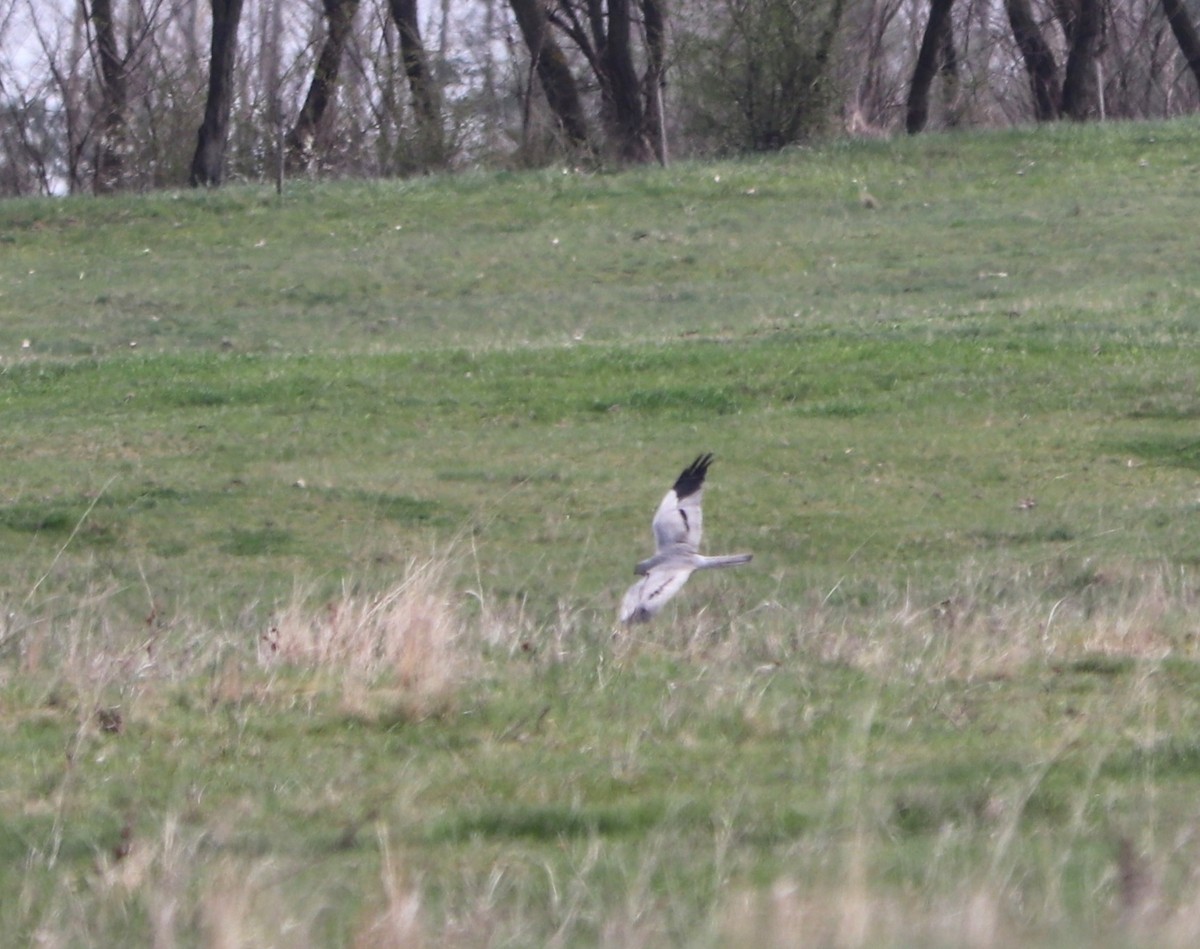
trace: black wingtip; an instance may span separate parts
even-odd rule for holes
[[[693,494],[701,488],[704,482],[708,468],[713,459],[713,454],[710,452],[699,455],[679,476],[674,485],[674,490],[678,498],[682,499]]]

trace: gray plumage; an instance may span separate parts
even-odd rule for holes
[[[701,455],[681,473],[658,507],[652,522],[656,550],[653,556],[638,563],[633,571],[641,578],[625,593],[620,612],[620,621],[627,624],[649,621],[679,591],[695,570],[728,567],[748,563],[753,557],[749,554],[706,556],[699,553],[702,530],[701,502],[705,478],[713,457],[711,453]]]

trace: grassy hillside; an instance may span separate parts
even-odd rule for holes
[[[1197,807],[1200,329],[1194,231],[1200,126],[1184,123],[1048,129],[831,146],[754,161],[599,175],[553,172],[258,189],[0,204],[0,673],[1,925],[23,944],[285,945],[571,945],[1190,944],[1200,928],[1193,854]],[[705,502],[708,551],[754,550],[751,568],[694,578],[654,626],[617,631],[614,609],[649,541],[648,518],[678,470],[703,449],[717,453]]]

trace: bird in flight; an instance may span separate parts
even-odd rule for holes
[[[633,570],[640,578],[625,594],[620,611],[620,622],[627,624],[648,621],[677,593],[695,570],[735,566],[750,562],[752,554],[705,556],[699,553],[702,529],[701,499],[706,475],[713,458],[711,452],[701,455],[681,473],[658,507],[652,521],[656,550],[653,556],[638,563]]]

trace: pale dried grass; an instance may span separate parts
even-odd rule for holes
[[[686,652],[693,654],[725,650],[728,660],[742,654],[775,664],[799,653],[823,661],[846,663],[876,675],[902,674],[930,679],[973,679],[1013,675],[1030,662],[1067,661],[1089,655],[1154,661],[1169,657],[1200,659],[1200,582],[1192,571],[1171,566],[1119,565],[1104,568],[1055,565],[994,574],[969,565],[942,590],[876,589],[871,606],[842,606],[829,595],[786,607],[775,602],[719,622],[699,618]]]
[[[985,888],[967,888],[955,898],[941,898],[925,906],[907,894],[869,888],[860,880],[850,879],[840,886],[806,885],[795,879],[783,878],[766,888],[737,892],[719,909],[720,944],[735,949],[797,949],[801,947],[829,947],[833,949],[916,945],[962,949],[986,949],[1020,944],[1012,927],[1005,921],[999,896]]]
[[[277,612],[258,645],[259,663],[265,667],[289,666],[323,671],[341,677],[347,699],[353,702],[357,691],[371,684],[398,688],[426,714],[442,706],[474,668],[479,656],[476,627],[469,622],[451,586],[452,564],[447,558],[410,559],[399,582],[385,592],[356,592],[346,585],[341,595],[315,605],[307,592],[298,589],[290,602]]]
[[[1200,941],[1200,889],[1194,886],[1173,905],[1156,904],[1131,917],[1121,907],[1097,906],[1092,928],[1085,929],[1065,918],[1050,919],[1033,928],[1013,918],[1003,887],[992,881],[964,882],[957,891],[924,897],[898,890],[869,887],[851,879],[841,884],[809,883],[787,876],[766,887],[736,890],[717,910],[715,944],[732,949],[800,949],[807,946],[846,949],[922,946],[938,949],[1009,949],[1040,946],[1119,946],[1125,949],[1187,949]]]
[[[519,883],[505,879],[506,863],[501,859],[490,874],[463,877],[464,888],[450,904],[438,910],[382,822],[377,826],[378,878],[361,893],[346,943],[358,949],[457,949],[491,945],[592,945],[630,949],[683,945],[765,949],[905,947],[972,949],[1071,945],[1184,948],[1200,940],[1200,877],[1194,871],[1166,892],[1167,863],[1185,857],[1186,847],[1145,857],[1125,840],[1113,848],[1111,871],[1095,891],[1096,905],[1085,925],[1049,897],[1034,923],[1019,880],[1009,876],[1002,841],[995,842],[995,860],[965,867],[953,859],[934,871],[934,886],[917,888],[879,884],[868,812],[848,815],[865,826],[840,845],[816,839],[813,849],[796,853],[797,868],[762,886],[753,886],[724,863],[724,835],[737,829],[715,829],[712,868],[721,884],[712,905],[696,913],[686,894],[660,890],[653,882],[659,871],[676,859],[669,836],[652,834],[630,863],[623,865],[624,891],[604,899],[614,867],[603,859],[605,842],[594,838],[556,883],[551,906],[522,898]],[[293,860],[246,857],[214,844],[214,834],[168,817],[155,833],[125,837],[119,849],[98,856],[94,868],[48,900],[34,934],[36,944],[50,947],[92,945],[108,924],[118,929],[135,905],[144,913],[145,944],[166,949],[190,944],[212,949],[326,946],[321,934],[327,897],[294,892],[290,886],[298,868]]]
[[[751,711],[763,687],[754,673],[796,657],[845,662],[882,676],[969,677],[1005,674],[1032,660],[1062,660],[1089,654],[1156,660],[1166,655],[1194,656],[1200,647],[1196,579],[1185,571],[1164,567],[1154,570],[1094,569],[1064,585],[1058,573],[1027,571],[1000,577],[967,571],[943,593],[882,592],[869,606],[841,607],[828,596],[791,607],[771,603],[749,611],[705,609],[663,631],[659,648],[709,669],[734,665],[745,695],[737,702]],[[280,612],[259,646],[259,660],[271,669],[284,664],[329,671],[349,681],[384,679],[416,694],[428,709],[469,676],[486,648],[516,649],[533,635],[522,603],[493,608],[480,597],[477,606],[452,588],[452,563],[436,558],[410,562],[397,585],[379,594],[346,592],[316,606],[300,592]],[[1012,899],[1002,845],[1010,821],[1001,819],[995,829],[997,859],[919,897],[868,881],[869,841],[844,861],[843,871],[788,874],[765,887],[735,889],[696,924],[716,945],[770,947],[915,945],[985,947],[1031,944],[1029,931],[1009,914]],[[158,840],[134,840],[120,859],[104,857],[89,885],[100,903],[142,902],[155,946],[185,945],[187,926],[199,923],[206,946],[268,945],[263,936],[287,922],[292,946],[313,940],[312,922],[273,884],[246,889],[246,868],[199,857],[198,836],[186,836],[169,820]],[[477,898],[456,919],[438,919],[424,899],[421,884],[399,865],[381,829],[380,889],[368,896],[353,942],[359,947],[485,945],[545,924],[495,896],[496,883],[480,879]],[[1097,897],[1097,920],[1109,920],[1119,945],[1186,946],[1200,941],[1200,876],[1187,877],[1167,890],[1162,881],[1186,859],[1181,848],[1142,857],[1132,847],[1115,848],[1111,875]],[[93,689],[151,674],[147,634],[134,635],[103,621],[105,597],[97,596],[92,606],[53,622],[47,618],[22,625],[21,663],[40,669],[57,653],[73,681]],[[605,945],[661,945],[671,941],[661,897],[632,885],[626,904],[607,907],[597,929]],[[70,945],[91,925],[83,909],[92,899],[64,893],[38,933],[42,945]],[[566,634],[604,621],[581,608],[560,615],[558,631],[540,631],[559,659],[578,653]],[[871,802],[850,803],[846,818],[870,820]],[[1153,701],[1146,687],[1132,686],[1121,702]],[[1051,912],[1045,931],[1059,934],[1072,921]],[[644,856],[648,866],[666,856],[650,846]]]
[[[380,884],[381,896],[357,928],[353,938],[353,949],[419,949],[432,944],[428,936],[424,909],[419,889],[410,882],[403,867],[397,863],[385,826],[379,826],[378,831],[381,858],[380,867]]]

